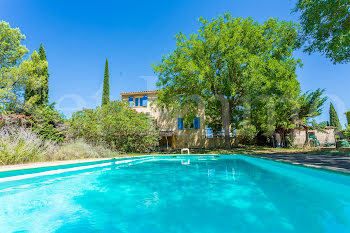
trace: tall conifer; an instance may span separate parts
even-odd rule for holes
[[[43,105],[47,105],[48,104],[49,90],[49,77],[48,66],[46,66],[42,74],[45,78],[43,85],[43,88],[40,90],[41,94],[40,92],[41,97],[39,102]],[[40,44],[39,51],[39,56],[42,61],[47,61],[46,53],[44,48],[42,44]]]
[[[104,77],[103,90],[102,101],[102,105],[107,104],[107,103],[109,100],[109,74],[108,65],[108,61],[106,58],[105,69]]]
[[[340,122],[336,111],[332,103],[330,103],[330,108],[329,112],[330,118],[330,126],[336,127],[335,128],[335,130],[338,131],[342,130],[342,127]]]
[[[47,63],[46,64],[40,67],[43,67],[42,68],[36,71],[36,75],[40,78],[44,78],[42,80],[41,86],[42,87],[33,89],[30,85],[26,87],[24,97],[25,97],[25,101],[27,101],[32,97],[36,95],[39,97],[37,101],[36,102],[37,105],[46,105],[48,104],[49,84],[49,75],[47,62],[46,53],[44,47],[40,44],[38,56],[39,54],[39,61],[43,61]]]

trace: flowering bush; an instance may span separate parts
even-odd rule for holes
[[[91,143],[98,144],[107,144],[111,149],[123,152],[147,152],[153,149],[158,144],[158,134],[150,118],[146,115],[142,113],[139,113],[127,106],[127,103],[116,101],[112,101],[94,110],[85,109],[74,114],[71,121],[70,131],[73,137],[77,138],[81,137]]]
[[[45,141],[40,138],[35,132],[30,129],[25,128],[21,127],[19,128],[11,127],[7,127],[5,126],[0,129],[0,165],[13,164],[31,162],[35,161],[46,160],[48,156],[56,150],[56,145],[51,142],[47,140]]]

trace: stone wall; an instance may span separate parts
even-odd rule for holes
[[[326,127],[324,132],[316,130],[309,130],[309,133],[313,133],[319,141],[321,145],[321,146],[325,146],[328,143],[335,143],[335,135],[334,128],[332,127]],[[306,133],[305,129],[296,129],[294,132],[293,138],[294,142],[294,146],[300,147],[304,146],[306,139]]]

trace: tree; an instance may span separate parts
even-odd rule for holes
[[[24,56],[29,50],[23,45],[20,44],[25,38],[18,28],[11,28],[9,24],[3,21],[0,21],[0,86],[0,110],[3,110],[16,96],[25,82],[24,77],[20,73],[18,66],[22,60]]]
[[[298,0],[296,7],[293,11],[301,13],[300,19],[303,30],[302,38],[307,43],[305,51],[309,53],[314,52],[319,52],[324,54],[334,63],[346,63],[350,61],[350,0]]]
[[[47,77],[46,78],[44,81],[44,83],[43,87],[40,91],[41,97],[40,104],[45,105],[49,104],[48,103],[49,97],[49,78],[48,65],[44,68],[43,72],[43,76]],[[47,63],[47,59],[45,50],[42,44],[40,44],[39,51],[39,56],[41,61],[46,61]]]
[[[347,119],[347,123],[350,127],[350,111],[348,111],[344,113],[346,115]]]
[[[22,60],[24,56],[28,51],[28,50],[25,46],[20,44],[23,39],[24,41],[25,37],[22,33],[21,35],[19,28],[11,28],[8,22],[0,21],[0,52],[1,50],[0,57],[0,69],[5,68],[7,68],[15,66]]]
[[[109,101],[110,90],[109,89],[109,74],[108,65],[108,61],[106,58],[105,69],[104,78],[103,87],[102,104],[103,105],[108,103]]]
[[[48,65],[46,57],[46,53],[44,47],[40,44],[38,57],[37,54],[35,59],[32,58],[32,63],[33,61],[37,68],[35,71],[34,70],[32,75],[39,77],[40,77],[40,87],[34,86],[34,90],[30,83],[28,83],[25,90],[25,101],[29,101],[29,99],[35,96],[37,96],[37,98],[35,102],[36,105],[48,105],[49,84],[48,80],[49,78]],[[39,68],[39,63],[41,63],[41,65]]]
[[[271,18],[261,25],[251,19],[233,18],[228,13],[209,22],[201,17],[200,21],[202,25],[197,34],[193,34],[187,37],[180,32],[177,36],[177,46],[174,52],[163,58],[161,63],[152,66],[159,79],[157,84],[160,89],[158,96],[159,104],[175,113],[178,109],[193,117],[202,106],[207,107],[213,115],[208,115],[209,119],[217,119],[219,112],[225,135],[225,147],[230,148],[230,126],[240,117],[237,113],[242,112],[244,100],[257,101],[260,96],[267,95],[273,97],[276,101],[281,101],[283,95],[288,100],[298,97],[299,91],[299,84],[296,78],[295,69],[300,62],[293,58],[293,50],[298,47],[297,39],[298,31],[297,26],[290,22],[279,21]],[[217,111],[212,111],[213,105]]]
[[[341,131],[342,127],[339,120],[337,113],[332,103],[330,103],[330,108],[329,112],[330,118],[330,126],[336,127],[335,128],[336,131]]]
[[[315,117],[321,115],[323,110],[323,106],[325,102],[327,99],[327,97],[323,97],[323,95],[325,91],[324,89],[317,89],[316,91],[312,92],[307,92],[304,94],[300,96],[299,101],[300,105],[299,118],[298,124],[301,126],[305,129],[306,135],[305,145],[309,145],[309,138],[308,134],[310,126],[310,122],[309,121]],[[321,125],[314,122],[311,122],[311,126],[315,128],[317,126],[321,127]]]
[[[39,51],[39,55],[41,60],[46,61],[47,61],[46,53],[44,48],[42,44],[40,44]]]
[[[48,65],[47,61],[41,59],[39,54],[35,50],[31,55],[30,59],[26,60],[20,65],[20,69],[22,70],[23,74],[26,78],[25,91],[24,95],[25,103],[23,103],[29,107],[36,105],[47,105],[47,97],[46,92],[47,94],[48,80],[47,70]]]

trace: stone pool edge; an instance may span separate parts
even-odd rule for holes
[[[161,155],[157,154],[144,154],[146,155],[129,156],[102,158],[82,159],[72,160],[56,161],[42,162],[30,163],[26,164],[4,165],[0,165],[0,173],[3,172],[31,169],[57,166],[64,165],[71,165],[76,164],[102,161],[114,159],[116,160],[120,159],[133,158],[147,157],[162,156],[175,156],[175,154],[164,154]],[[312,164],[297,162],[290,160],[280,159],[276,158],[266,157],[262,155],[253,154],[249,155],[245,154],[229,154],[231,155],[237,155],[251,157],[256,158],[282,163],[296,166],[303,167],[337,173],[350,176],[350,171],[346,169],[343,169],[336,167]],[[228,155],[228,154],[193,154],[193,156],[213,156]],[[176,156],[189,156],[187,155],[176,154]]]
[[[13,171],[20,170],[33,169],[38,168],[51,167],[63,165],[70,165],[82,163],[84,163],[95,162],[116,159],[114,160],[122,159],[143,157],[152,156],[154,155],[142,155],[138,156],[126,156],[120,157],[100,158],[83,159],[69,160],[57,161],[39,162],[23,164],[5,165],[1,165],[0,168],[0,173],[3,172]]]

